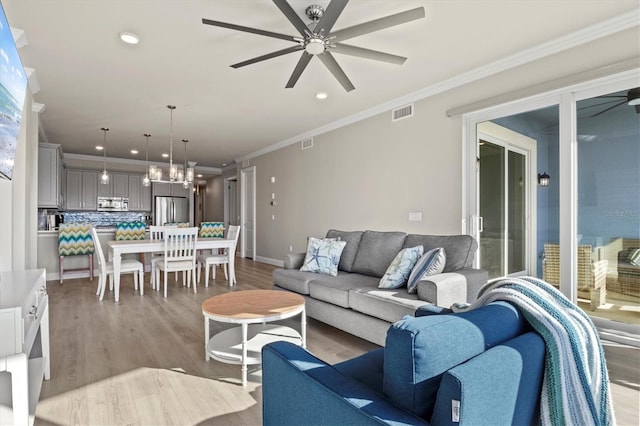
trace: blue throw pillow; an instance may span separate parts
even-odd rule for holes
[[[407,285],[409,293],[417,293],[417,285],[419,281],[429,276],[442,273],[446,263],[446,256],[444,248],[435,248],[424,254],[415,265],[409,277]]]
[[[424,249],[422,245],[414,247],[403,249],[396,256],[379,282],[378,288],[394,289],[403,286],[417,261],[422,256]]]
[[[334,239],[321,239],[310,237],[308,240],[308,246],[304,262],[300,270],[308,272],[313,272],[335,276],[337,275],[338,266],[343,249],[346,245],[346,241],[337,241]]]

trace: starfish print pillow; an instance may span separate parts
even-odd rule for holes
[[[341,255],[343,250],[346,245],[346,241],[338,241],[334,239],[323,239],[310,237],[308,241],[308,246],[304,262],[300,270],[308,272],[314,272],[329,275],[336,276]]]

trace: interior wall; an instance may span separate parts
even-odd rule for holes
[[[216,176],[206,181],[206,191],[203,221],[224,221],[224,181],[222,176]]]
[[[25,97],[25,102],[21,126],[18,137],[16,149],[16,154],[12,181],[0,179],[0,200],[10,201],[9,208],[0,208],[0,237],[3,242],[0,246],[0,271],[20,270],[35,267],[35,259],[34,250],[37,250],[37,156],[38,114],[32,111],[33,96],[28,92]]]
[[[462,120],[461,116],[447,117],[445,112],[453,108],[631,58],[638,58],[640,43],[637,27],[599,40],[471,83],[416,102],[414,117],[392,123],[390,111],[314,137],[314,147],[304,151],[296,144],[251,159],[250,164],[256,166],[256,204],[257,256],[266,260],[280,261],[292,248],[293,252],[304,252],[308,236],[324,235],[328,229],[396,231],[431,234],[458,234],[462,228]],[[422,221],[412,223],[408,219],[408,212],[422,212]],[[270,205],[272,192],[275,196],[276,206]]]

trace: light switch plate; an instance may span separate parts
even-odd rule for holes
[[[409,212],[408,215],[408,220],[411,221],[422,221],[422,212]]]

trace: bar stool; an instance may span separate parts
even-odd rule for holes
[[[91,225],[88,223],[62,223],[59,228],[59,241],[58,245],[59,255],[59,262],[60,284],[63,284],[64,266],[64,258],[71,256],[88,256],[89,264],[87,269],[81,268],[67,270],[70,271],[89,271],[90,281],[93,281],[93,254],[95,249],[91,232]]]

